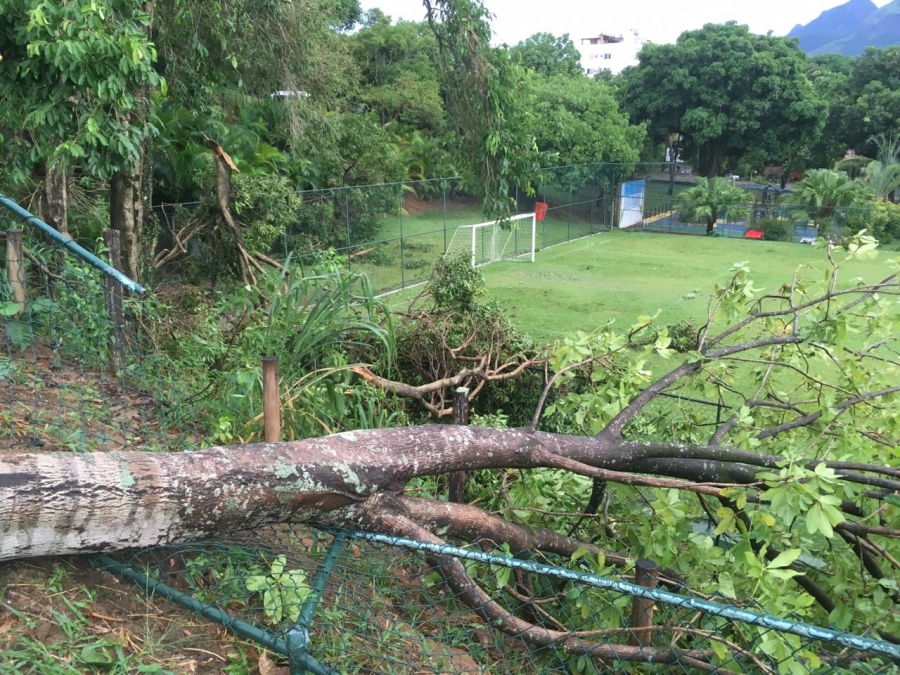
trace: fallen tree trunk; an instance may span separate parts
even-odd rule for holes
[[[436,516],[426,508],[402,505],[402,489],[410,479],[462,470],[550,467],[626,484],[681,489],[717,497],[726,486],[753,482],[754,470],[772,466],[779,458],[728,448],[667,443],[637,443],[606,436],[586,437],[444,425],[351,432],[291,443],[232,446],[178,454],[131,452],[77,454],[57,453],[12,455],[0,461],[0,560],[40,556],[104,551],[198,540],[228,532],[278,522],[301,522],[323,526],[370,527],[387,512],[402,512],[423,521]],[[845,480],[900,489],[900,481],[888,467],[871,466],[845,475]],[[458,511],[460,531],[477,532],[472,512]],[[727,476],[728,483],[697,482],[717,475]],[[641,471],[660,471],[680,478],[645,476]]]
[[[424,426],[348,433],[291,443],[236,446],[190,453],[168,454],[133,452],[81,454],[62,453],[26,454],[4,457],[0,463],[0,560],[39,556],[116,550],[132,547],[197,540],[225,532],[256,527],[264,523],[291,521],[364,528],[390,495],[398,495],[409,478],[464,469],[542,466],[555,452],[602,465],[609,444],[597,439],[443,426]]]

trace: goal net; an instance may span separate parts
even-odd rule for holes
[[[536,218],[534,212],[510,217],[505,222],[505,228],[499,220],[470,225],[459,226],[455,231],[445,253],[445,259],[465,255],[469,256],[473,267],[487,264],[501,260],[508,260],[528,256],[531,262],[534,262],[536,231]]]

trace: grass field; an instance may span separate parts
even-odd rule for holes
[[[716,283],[726,283],[731,277],[730,269],[735,262],[749,261],[756,287],[772,291],[789,282],[797,266],[807,264],[824,272],[828,265],[822,249],[797,244],[731,239],[616,232],[598,235],[538,252],[535,264],[520,262],[497,263],[483,268],[489,292],[509,314],[515,324],[539,342],[550,342],[565,334],[578,330],[591,331],[613,319],[619,330],[627,330],[640,315],[651,315],[661,309],[658,324],[670,324],[686,319],[697,325],[705,319],[708,299]],[[840,275],[845,283],[858,276],[875,282],[890,274],[883,261],[891,254],[882,253],[877,260],[848,262]]]
[[[434,260],[441,256],[459,226],[481,223],[484,219],[480,200],[468,199],[425,201],[408,196],[404,201],[404,212],[400,215],[383,219],[377,242],[361,244],[351,261],[353,271],[367,272],[376,289],[385,289],[412,284],[429,278]],[[551,205],[545,220],[537,224],[536,247],[540,249],[585,236],[604,227],[599,224],[600,212],[591,211],[589,204],[578,208],[562,205]],[[517,250],[526,250],[530,245],[530,222],[524,221],[515,235],[518,239]]]

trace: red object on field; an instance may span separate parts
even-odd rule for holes
[[[752,230],[747,230],[745,234],[745,238],[754,239],[763,239],[764,235],[763,231],[756,230],[750,229]]]
[[[549,203],[537,202],[536,201],[535,206],[536,221],[544,221],[547,212],[549,207]]]

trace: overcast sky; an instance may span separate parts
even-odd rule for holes
[[[485,4],[495,17],[492,23],[496,43],[514,44],[538,32],[549,32],[558,36],[567,32],[577,45],[580,38],[602,33],[621,33],[629,29],[637,29],[644,38],[658,42],[673,42],[681,32],[702,27],[706,23],[721,23],[732,20],[748,25],[753,32],[764,34],[771,30],[775,35],[786,35],[797,23],[806,24],[828,9],[844,4],[847,0],[485,0]],[[423,20],[424,12],[421,0],[360,0],[365,10],[376,6],[394,19]],[[880,8],[891,0],[873,0]]]

